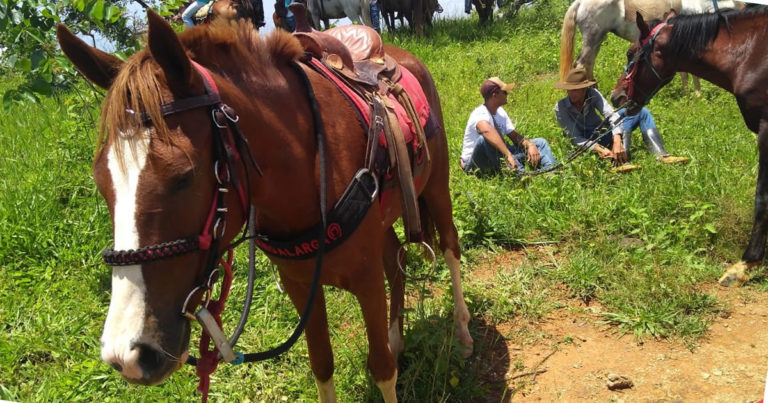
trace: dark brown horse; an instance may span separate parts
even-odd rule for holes
[[[278,239],[291,239],[317,224],[321,216],[320,166],[313,104],[324,122],[328,205],[332,207],[365,160],[366,136],[353,108],[331,82],[297,61],[305,54],[297,39],[279,29],[262,39],[249,23],[219,23],[191,28],[178,36],[162,18],[148,10],[148,47],[124,62],[83,42],[60,24],[57,35],[64,53],[91,82],[109,90],[102,108],[102,143],[93,163],[94,178],[112,216],[115,248],[139,260],[131,265],[113,267],[111,301],[102,338],[101,356],[130,382],[149,385],[160,383],[188,358],[190,323],[184,314],[204,297],[193,291],[206,280],[205,263],[213,253],[219,254],[237,235],[246,218],[245,205],[254,205],[257,231]],[[396,401],[397,355],[402,349],[403,278],[396,265],[396,252],[400,244],[392,226],[402,212],[396,201],[383,208],[376,198],[356,230],[341,244],[324,255],[320,282],[347,290],[356,296],[363,314],[369,343],[368,366],[386,401]],[[437,227],[440,248],[451,272],[455,306],[456,335],[470,355],[473,343],[467,327],[469,319],[460,284],[458,235],[452,220],[447,147],[438,95],[430,74],[420,61],[402,49],[386,46],[386,51],[414,74],[423,87],[438,127],[428,143],[432,161],[431,170],[418,186],[423,218],[430,218],[429,233]],[[311,368],[315,376],[321,401],[334,401],[333,373],[334,366],[322,286],[318,289],[306,329]],[[307,304],[315,259],[295,260],[270,256],[293,303],[300,310]],[[239,125],[247,142],[219,144],[234,137],[235,129],[216,129],[209,108],[214,93],[239,115]],[[388,323],[385,273],[392,289],[390,319]],[[304,79],[309,80],[316,96],[316,105],[311,102]],[[243,163],[226,165],[237,149]],[[212,224],[214,213],[227,225]],[[168,252],[167,259],[156,261],[155,255]],[[392,199],[399,200],[400,188],[395,188]]]
[[[614,104],[626,104],[628,114],[635,114],[648,102],[654,94],[673,78],[675,72],[688,72],[705,79],[734,94],[747,127],[758,135],[759,168],[755,198],[755,215],[750,239],[741,261],[728,268],[718,282],[725,286],[737,286],[748,280],[746,269],[761,265],[765,253],[766,235],[768,228],[768,64],[764,63],[768,52],[768,10],[756,9],[747,11],[730,11],[719,14],[679,15],[671,13],[665,21],[649,26],[638,12],[637,21],[641,39],[631,46],[627,54],[628,64],[619,79],[611,97]]]

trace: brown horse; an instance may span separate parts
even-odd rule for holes
[[[331,82],[298,61],[305,53],[297,39],[279,29],[262,39],[249,23],[219,23],[191,28],[178,36],[160,16],[148,10],[148,47],[124,62],[83,42],[60,24],[57,37],[65,54],[90,81],[109,90],[102,107],[102,143],[93,163],[94,178],[112,216],[115,248],[135,259],[131,265],[113,267],[111,302],[102,337],[101,357],[130,382],[149,385],[159,383],[177,369],[188,357],[190,326],[188,308],[204,299],[195,289],[208,278],[204,262],[217,255],[237,236],[245,220],[245,205],[254,205],[257,231],[278,239],[291,239],[317,224],[321,216],[321,170],[314,110],[324,122],[328,205],[333,206],[365,160],[366,134],[353,108]],[[402,349],[403,278],[397,267],[396,252],[400,244],[392,226],[402,212],[398,201],[383,207],[377,198],[347,241],[325,254],[319,282],[353,292],[361,307],[369,341],[368,366],[386,401],[395,401],[396,356]],[[456,334],[467,355],[472,353],[472,339],[468,330],[469,313],[464,302],[460,283],[458,234],[452,220],[447,145],[438,95],[432,78],[423,63],[404,50],[388,46],[385,51],[415,75],[422,86],[438,125],[428,143],[432,161],[431,169],[417,187],[423,218],[429,218],[429,234],[437,227],[439,244],[451,273],[455,310]],[[322,287],[318,288],[305,331],[311,365],[322,401],[334,401],[333,359]],[[307,304],[315,259],[292,260],[271,255],[284,286],[298,310]],[[247,142],[219,144],[234,137],[235,129],[217,129],[208,106],[219,98],[239,115],[239,125]],[[384,274],[392,287],[390,320],[388,324]],[[308,80],[314,90],[316,103],[311,102],[304,80]],[[391,199],[399,200],[401,191],[396,186]],[[156,260],[157,254],[166,254],[167,259]],[[213,224],[214,213],[222,219]],[[246,162],[225,164],[238,159]]]
[[[719,14],[679,15],[671,13],[665,21],[648,26],[638,12],[637,21],[641,39],[631,46],[627,54],[628,62],[612,93],[612,102],[617,105],[626,104],[628,115],[636,114],[642,106],[648,103],[653,95],[673,78],[675,72],[682,71],[695,74],[734,94],[747,127],[758,135],[759,168],[755,198],[755,214],[750,240],[741,260],[727,269],[719,281],[724,286],[739,285],[748,280],[746,269],[761,265],[765,253],[766,233],[768,226],[768,66],[764,62],[768,49],[764,38],[768,37],[768,10],[758,9],[747,11],[730,11]]]

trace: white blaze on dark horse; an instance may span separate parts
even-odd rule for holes
[[[670,81],[676,72],[681,71],[692,73],[732,93],[735,97],[747,128],[757,134],[759,161],[757,184],[755,194],[754,219],[749,242],[740,261],[727,268],[718,282],[724,286],[738,286],[749,279],[747,270],[761,265],[764,258],[768,225],[768,65],[764,62],[768,52],[765,39],[768,35],[768,10],[763,8],[744,11],[727,11],[720,14],[676,15],[672,12],[666,20],[654,26],[648,26],[639,14],[637,18],[637,27],[640,32],[640,40],[632,45],[627,53],[627,66],[619,78],[611,97],[614,104],[625,104],[629,115],[635,114],[650,101],[654,94]]]
[[[277,241],[295,239],[320,222],[324,205],[333,206],[365,163],[367,132],[353,108],[333,83],[305,63],[306,51],[295,37],[279,29],[263,39],[251,24],[223,22],[190,28],[180,35],[158,15],[148,10],[148,47],[125,61],[91,47],[60,25],[57,32],[62,50],[91,82],[108,90],[102,109],[102,142],[92,167],[97,186],[107,203],[113,223],[115,248],[104,252],[105,263],[113,266],[113,293],[102,339],[102,357],[130,382],[147,385],[157,384],[174,372],[189,356],[190,314],[205,299],[220,257],[228,254],[228,246],[239,235],[252,205],[257,232]],[[402,349],[402,331],[404,276],[398,266],[400,242],[392,226],[405,210],[400,203],[405,188],[398,183],[388,190],[388,202],[369,196],[370,207],[346,239],[323,256],[319,282],[353,292],[360,305],[368,338],[368,367],[386,402],[396,401],[397,355]],[[384,45],[387,56],[412,73],[423,91],[433,123],[426,141],[431,159],[413,185],[418,201],[424,238],[430,241],[437,230],[440,248],[450,271],[453,289],[455,333],[466,357],[472,353],[473,342],[468,329],[469,313],[461,289],[459,236],[453,223],[449,184],[448,150],[439,98],[432,78],[425,65],[405,50]],[[277,267],[284,288],[306,322],[305,332],[311,366],[322,401],[334,401],[333,374],[334,370],[323,288],[315,288],[314,304],[309,304],[316,258],[290,259],[269,255]],[[197,368],[215,368],[217,357],[206,342]],[[319,128],[324,128],[326,167],[319,167],[320,151]],[[351,26],[355,34],[376,35],[370,28]],[[388,321],[385,276],[390,286],[390,312]],[[224,264],[224,282],[232,272]],[[311,238],[324,245],[323,236]],[[240,63],[220,63],[224,60],[240,60]],[[207,376],[199,386],[207,389]],[[374,43],[379,36],[367,36]]]

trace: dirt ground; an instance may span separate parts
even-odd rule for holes
[[[716,287],[714,291],[720,300],[727,303],[728,310],[717,318],[705,338],[700,340],[690,350],[682,340],[656,340],[649,336],[639,343],[632,334],[619,337],[615,328],[600,324],[599,306],[586,307],[578,301],[565,301],[566,307],[553,311],[546,319],[526,325],[535,336],[530,343],[498,336],[514,331],[521,324],[507,323],[488,328],[484,338],[487,348],[480,356],[481,377],[492,386],[492,393],[479,401],[549,402],[616,401],[660,401],[755,402],[763,398],[768,368],[768,310],[768,295],[749,288],[727,289]],[[608,377],[624,376],[618,382],[631,381],[632,386],[625,389],[609,390]]]

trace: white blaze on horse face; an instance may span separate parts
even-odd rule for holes
[[[142,379],[142,371],[139,365],[139,357],[140,349],[135,344],[141,340],[144,333],[146,319],[146,287],[139,264],[131,266],[117,266],[112,268],[112,295],[110,305],[101,340],[102,344],[101,356],[104,361],[109,363],[125,377],[131,379]],[[120,136],[122,157],[117,156],[114,143],[108,152],[108,167],[114,188],[115,199],[114,212],[114,250],[136,249],[140,247],[136,216],[137,194],[140,175],[146,163],[149,141],[148,132],[135,136]],[[119,163],[121,158],[124,162],[124,167]],[[128,141],[127,137],[136,137]]]

